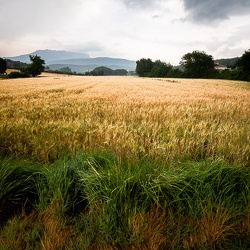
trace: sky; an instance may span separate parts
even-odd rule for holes
[[[93,57],[112,57],[136,60],[143,58],[150,58],[154,60],[160,60],[174,65],[178,65],[183,55],[195,50],[204,51],[215,59],[236,57],[241,55],[250,48],[250,0],[41,0],[0,0],[0,57],[16,56],[33,52],[42,49],[63,50],[86,53]]]

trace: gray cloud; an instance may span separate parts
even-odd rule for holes
[[[188,17],[187,15],[186,20],[190,20],[192,21],[205,23],[228,19],[233,15],[239,15],[248,14],[250,10],[250,1],[248,0],[182,0],[184,5],[184,9],[188,12]]]
[[[156,4],[156,3],[160,1],[157,0],[122,0],[122,1],[127,7],[132,8],[140,9],[141,8],[145,9],[146,8],[150,8]]]

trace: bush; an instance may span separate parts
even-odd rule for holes
[[[14,71],[8,74],[8,78],[25,78],[30,76],[28,74],[23,72]]]

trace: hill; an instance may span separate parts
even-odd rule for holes
[[[52,61],[57,60],[64,60],[71,59],[76,58],[74,59],[83,58],[89,58],[89,55],[84,53],[72,52],[61,50],[50,50],[46,49],[48,50],[38,50],[34,52],[27,54],[17,56],[13,57],[8,57],[8,59],[10,59],[14,61],[18,61],[26,63],[28,63],[30,62],[29,55],[36,55],[40,56],[44,61],[45,59],[46,64],[48,64]]]
[[[131,60],[123,59],[119,58],[99,57],[95,58],[84,58],[78,59],[60,60],[56,60],[52,61],[47,65],[50,69],[55,70],[59,69],[63,67],[67,67],[71,68],[71,70],[76,72],[78,73],[83,72],[90,71],[96,68],[97,67],[104,66],[112,69],[113,70],[120,69],[124,69],[130,71],[131,71],[135,70],[136,66],[136,62]]]
[[[30,63],[29,55],[37,55],[41,57],[41,58],[45,60],[47,66],[52,70],[58,70],[64,67],[68,67],[74,72],[79,73],[83,73],[87,71],[91,71],[97,67],[103,66],[108,67],[114,70],[119,69],[124,69],[130,71],[134,71],[136,67],[136,63],[135,61],[119,58],[102,57],[90,58],[88,54],[83,53],[71,52],[67,51],[45,50],[38,50],[29,54],[12,57],[7,58],[14,61],[18,61],[26,63]]]
[[[235,64],[239,58],[240,57],[236,57],[234,58],[220,59],[215,60],[217,63],[218,61],[220,65],[225,65],[229,67],[234,67],[235,65]]]

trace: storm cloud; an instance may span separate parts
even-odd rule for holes
[[[35,0],[0,0],[1,13],[0,18],[1,31],[0,36],[0,57],[6,57],[29,53],[39,49],[67,50],[86,53],[93,57],[105,56],[125,58],[135,60],[145,57],[155,60],[159,59],[177,65],[184,54],[196,50],[202,50],[216,58],[223,58],[240,56],[245,50],[249,49],[250,39],[249,25],[250,15],[250,0],[52,0],[45,0],[41,1]]]
[[[232,16],[234,16],[248,14],[250,10],[250,1],[248,0],[182,0],[184,5],[184,8],[187,13],[187,15],[186,20],[205,23],[210,22],[216,22],[222,20],[228,19]]]

